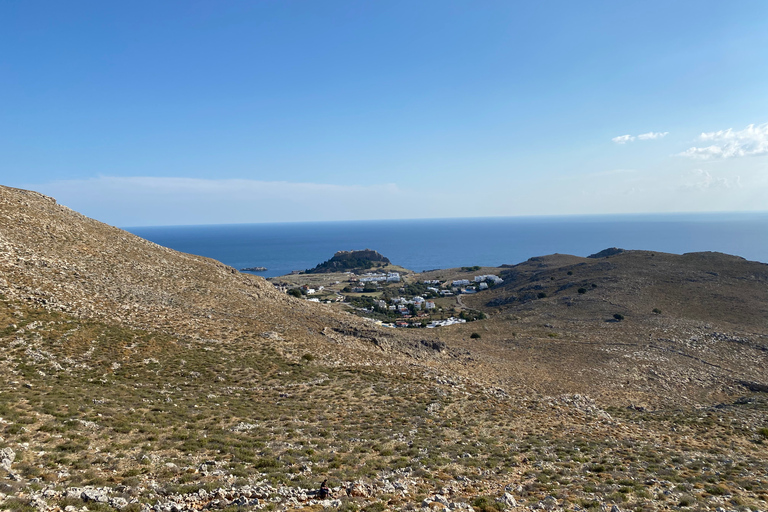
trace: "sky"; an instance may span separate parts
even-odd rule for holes
[[[88,216],[119,226],[416,218],[741,211],[768,211],[768,2],[763,0],[719,1],[412,1],[212,1],[48,1],[0,2],[0,184],[39,191]]]

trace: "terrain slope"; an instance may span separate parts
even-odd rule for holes
[[[0,509],[17,510],[291,510],[503,510],[662,509],[766,509],[766,471],[765,329],[759,318],[765,277],[752,264],[722,255],[723,266],[689,274],[689,261],[707,257],[633,254],[590,260],[566,256],[546,257],[506,269],[504,287],[461,299],[490,313],[490,319],[444,329],[385,329],[327,306],[290,298],[263,280],[209,259],[172,251],[81,215],[38,193],[0,187],[0,440]],[[681,268],[695,279],[728,278],[727,286],[697,287],[699,306],[684,304],[684,296],[634,283],[645,258],[661,267],[657,276],[679,286]],[[742,297],[740,317],[710,311],[723,297]],[[594,270],[621,257],[637,258],[638,271]],[[334,491],[331,499],[321,500],[312,493],[326,477]],[[531,299],[526,288],[543,284]]]
[[[462,298],[465,305],[485,312],[492,318],[482,326],[471,326],[482,335],[482,342],[491,341],[485,356],[492,350],[493,358],[486,358],[486,366],[497,368],[499,377],[507,372],[506,384],[524,383],[548,393],[567,390],[584,392],[617,403],[665,406],[689,402],[710,403],[731,399],[749,388],[768,388],[768,265],[718,253],[667,254],[647,251],[626,251],[606,257],[583,258],[566,255],[537,256],[523,263],[499,269],[504,282],[486,292]]]

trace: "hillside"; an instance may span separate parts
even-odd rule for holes
[[[259,277],[248,275],[209,259],[178,253],[85,217],[37,193],[0,187],[0,374],[0,479],[0,508],[12,510],[256,510],[444,510],[596,510],[616,504],[621,510],[766,508],[768,470],[766,376],[764,266],[721,255],[667,255],[632,252],[595,260],[566,256],[542,257],[504,270],[504,285],[461,300],[489,312],[490,319],[444,329],[384,329],[331,307],[290,298]],[[335,494],[331,500],[316,500],[310,492],[327,476]],[[522,296],[536,285],[545,285],[531,301]],[[598,285],[580,295],[581,282]],[[622,322],[611,321],[618,310],[625,314]],[[698,304],[682,304],[688,293]],[[740,312],[715,311],[728,305]],[[706,286],[708,276],[723,280]]]
[[[545,293],[548,299],[545,304],[559,304],[568,307],[567,317],[590,319],[603,317],[610,318],[615,313],[628,313],[634,318],[648,319],[654,316],[653,309],[660,310],[665,317],[714,323],[724,328],[764,331],[768,330],[768,265],[721,253],[693,253],[678,255],[646,251],[625,251],[611,256],[582,258],[559,255],[533,258],[519,265],[504,269],[501,274],[505,281],[502,287],[496,288],[485,306],[519,310],[537,306],[536,301],[540,293]]]
[[[486,312],[492,319],[482,326],[483,343],[493,355],[484,361],[507,385],[522,384],[545,393],[569,390],[599,396],[614,403],[675,404],[681,406],[686,402],[711,403],[737,396],[748,388],[768,385],[768,265],[722,254],[706,253],[675,255],[644,251],[629,251],[603,258],[584,258],[562,255],[535,257],[521,264],[499,269],[505,283],[486,292],[461,298],[466,306]],[[618,322],[613,315],[621,315],[624,319]],[[512,372],[514,379],[504,378]]]

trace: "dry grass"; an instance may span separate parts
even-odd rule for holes
[[[469,381],[451,381],[420,366],[401,371],[384,365],[325,364],[321,358],[282,355],[281,342],[258,336],[218,345],[70,318],[6,301],[2,302],[2,373],[12,376],[0,386],[3,445],[14,447],[19,456],[13,467],[28,484],[64,486],[125,486],[134,495],[151,502],[140,490],[150,479],[160,483],[163,493],[186,493],[227,483],[260,481],[312,488],[325,476],[334,481],[375,480],[400,469],[418,481],[409,498],[382,497],[400,507],[445,486],[455,486],[466,499],[496,493],[511,483],[518,497],[533,503],[550,496],[586,507],[607,501],[638,509],[659,501],[659,495],[673,495],[680,506],[696,506],[735,498],[762,508],[768,489],[761,477],[768,469],[763,431],[767,402],[759,396],[729,406],[644,412],[622,408],[602,409],[587,399],[568,397],[493,397],[488,390]]]

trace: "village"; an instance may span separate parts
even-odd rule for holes
[[[306,283],[293,287],[285,283],[274,283],[284,291],[296,297],[304,297],[307,301],[331,304],[338,304],[356,314],[367,317],[383,326],[397,328],[436,328],[469,322],[485,318],[484,313],[466,308],[459,299],[463,295],[476,294],[502,283],[503,279],[493,274],[482,274],[460,279],[418,279],[419,273],[377,270],[360,274],[350,271],[326,276],[325,285],[316,279],[316,283]]]

